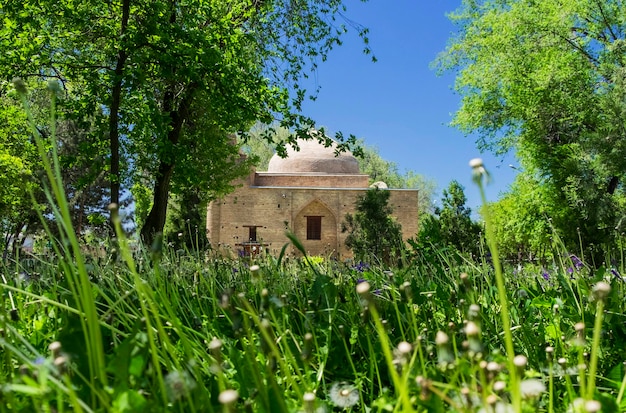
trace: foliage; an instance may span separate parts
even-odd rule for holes
[[[463,186],[456,181],[451,181],[447,189],[443,190],[442,206],[435,208],[434,214],[423,217],[420,224],[420,229],[416,246],[420,249],[429,248],[434,245],[436,249],[446,246],[450,246],[460,252],[474,256],[478,256],[480,249],[480,240],[481,226],[472,220],[471,209],[465,205],[467,200]]]
[[[91,0],[76,2],[6,2],[2,10],[3,24],[0,28],[0,63],[6,80],[16,77],[58,78],[63,84],[67,111],[75,119],[97,118],[98,129],[88,138],[100,143],[104,138],[108,166],[103,168],[110,183],[110,201],[120,204],[120,189],[147,178],[152,187],[153,199],[150,211],[143,221],[142,236],[148,241],[164,227],[170,190],[183,191],[191,185],[218,195],[230,189],[229,182],[242,171],[236,148],[228,147],[230,133],[247,130],[256,120],[268,123],[276,119],[292,130],[307,131],[313,123],[297,113],[307,93],[297,81],[315,67],[318,59],[324,59],[350,24],[344,17],[344,2],[334,0],[282,1],[210,1],[134,3],[126,0],[109,4]],[[368,53],[367,30],[352,24],[364,39]]]
[[[363,195],[358,197],[356,204],[356,212],[352,214],[346,214],[345,220],[342,224],[342,232],[348,232],[345,244],[353,253],[355,258],[366,261],[373,260],[389,266],[398,265],[400,255],[404,247],[402,238],[401,227],[392,217],[392,209],[388,204],[390,192],[384,189],[372,188]]]
[[[616,0],[602,2],[582,0],[505,1],[464,1],[462,7],[450,16],[459,26],[460,32],[439,60],[440,69],[458,69],[456,88],[462,96],[462,105],[452,122],[466,132],[478,132],[480,146],[499,153],[514,149],[521,158],[522,166],[545,186],[551,204],[560,210],[560,216],[553,216],[553,224],[568,247],[574,249],[582,238],[586,254],[601,259],[602,251],[592,251],[592,246],[609,245],[614,237],[613,229],[621,216],[616,207],[623,196],[625,123],[625,71],[624,49],[626,30],[622,1]]]
[[[124,234],[119,217],[112,210],[118,245],[114,251],[83,249],[75,233],[60,177],[59,158],[54,150],[49,159],[41,135],[32,128],[49,184],[48,199],[54,202],[60,238],[48,234],[51,251],[0,267],[1,391],[0,411],[82,411],[107,412],[226,411],[292,412],[340,409],[355,411],[451,412],[470,413],[478,409],[563,412],[600,405],[604,411],[623,410],[626,384],[623,348],[613,345],[626,339],[622,316],[625,310],[623,280],[616,268],[595,270],[576,257],[569,257],[574,268],[556,259],[549,272],[528,265],[518,277],[504,277],[494,248],[495,274],[491,263],[456,262],[443,251],[436,262],[411,261],[399,269],[362,264],[349,269],[334,260],[277,258],[261,255],[235,260],[186,249],[175,251],[158,242],[149,249],[133,249]],[[383,212],[388,191],[368,191]],[[50,146],[56,148],[52,132]]]
[[[43,170],[43,166],[27,123],[25,114],[13,89],[3,84],[0,93],[0,157],[3,173],[0,177],[0,220],[2,224],[2,234],[17,240],[36,233],[43,228],[37,214],[42,212],[48,217],[52,216],[50,209],[45,207],[45,196],[42,189],[46,185]],[[94,119],[81,120],[65,117],[57,121],[55,133],[60,164],[61,177],[65,191],[71,199],[70,206],[71,218],[78,233],[87,231],[106,232],[106,227],[101,217],[106,201],[106,179],[102,172],[103,160],[96,141],[88,138],[96,128],[93,123]],[[49,115],[50,95],[45,86],[37,82],[31,82],[33,87],[28,97],[32,116],[38,131],[43,135],[50,134]],[[52,147],[47,143],[46,151],[51,151]],[[56,111],[64,113],[64,109]]]
[[[552,252],[552,230],[550,217],[559,215],[558,207],[550,204],[551,197],[547,190],[548,186],[542,183],[527,173],[519,173],[510,189],[497,201],[490,205],[495,229],[495,238],[504,259],[519,262],[549,259]]]

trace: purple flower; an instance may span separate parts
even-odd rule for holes
[[[580,258],[573,254],[572,255],[571,253],[570,258],[575,268],[578,269],[582,268],[584,265]]]
[[[369,264],[359,261],[358,264],[353,267],[353,269],[357,270],[359,272],[364,272],[364,271],[369,269]]]
[[[572,274],[574,271],[575,270],[571,267],[568,267],[566,271],[570,274]]]
[[[612,269],[610,271],[612,275],[621,280],[622,280],[622,278],[618,271],[614,268],[610,268]]]
[[[366,282],[367,280],[363,278],[357,278],[356,283],[359,284],[363,282]]]
[[[550,276],[550,274],[544,269],[542,273],[542,276],[544,280],[549,280]]]

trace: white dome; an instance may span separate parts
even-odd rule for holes
[[[373,183],[370,185],[370,188],[387,189],[388,189],[388,185],[384,182],[382,181],[378,181]]]
[[[287,146],[287,158],[282,158],[276,154],[271,159],[268,166],[268,172],[281,173],[315,173],[338,174],[360,174],[358,161],[349,151],[343,152],[336,156],[335,151],[337,147],[336,142],[327,148],[315,139],[309,140],[298,140],[299,151],[294,150],[291,146]]]

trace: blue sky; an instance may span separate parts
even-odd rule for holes
[[[370,45],[378,61],[372,64],[371,57],[362,54],[363,44],[354,31],[344,37],[344,44],[333,51],[328,60],[320,64],[315,81],[321,88],[317,100],[305,103],[303,111],[331,133],[338,131],[365,139],[366,144],[377,148],[384,159],[397,163],[401,171],[412,170],[435,180],[441,192],[454,178],[464,186],[469,205],[475,212],[480,204],[478,190],[471,180],[471,173],[468,163],[471,158],[482,157],[493,176],[493,183],[487,187],[488,200],[492,201],[513,182],[515,171],[508,164],[516,164],[514,156],[498,157],[477,150],[474,140],[448,125],[459,106],[460,97],[453,91],[455,73],[440,76],[430,67],[438,53],[444,50],[455,28],[445,15],[460,6],[461,0],[371,0],[364,3],[358,0],[347,0],[348,18],[370,29]]]

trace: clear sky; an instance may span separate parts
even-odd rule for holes
[[[487,187],[487,198],[493,202],[512,182],[516,173],[508,164],[517,164],[513,155],[501,158],[477,150],[474,140],[448,125],[459,106],[460,97],[453,91],[455,73],[440,76],[430,67],[438,53],[444,50],[455,28],[445,15],[459,7],[461,0],[370,0],[364,3],[358,0],[347,0],[347,17],[370,29],[370,45],[378,61],[372,64],[371,57],[362,54],[363,44],[354,31],[344,37],[344,44],[333,51],[328,60],[320,64],[315,80],[321,87],[317,100],[305,103],[304,113],[332,133],[338,131],[365,139],[366,144],[377,147],[382,157],[397,164],[401,172],[411,170],[436,180],[440,193],[454,178],[464,186],[469,205],[475,212],[480,204],[478,189],[471,181],[470,158],[482,157],[495,182]]]

